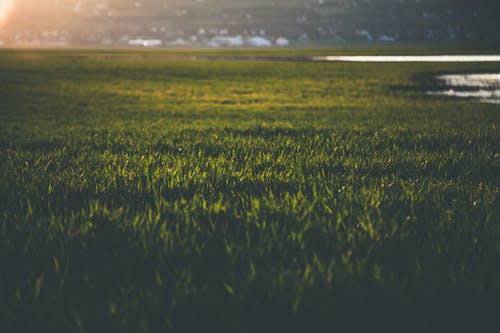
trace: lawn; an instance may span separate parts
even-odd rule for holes
[[[240,52],[218,51],[225,59],[206,52],[60,51],[1,50],[0,54],[0,332],[366,332],[488,332],[499,328],[500,298],[500,105],[426,95],[435,75],[449,73],[500,72],[500,64],[379,64],[317,63],[282,59],[283,52],[265,53],[265,59],[238,59]],[[312,53],[302,49],[296,56]]]

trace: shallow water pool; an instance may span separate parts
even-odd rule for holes
[[[500,74],[494,73],[489,73],[487,74],[459,74],[438,76],[437,80],[441,82],[445,85],[446,89],[437,91],[429,91],[428,94],[433,95],[449,96],[452,97],[477,99],[482,102],[489,103],[500,103]]]
[[[500,62],[500,55],[388,55],[370,55],[368,56],[321,56],[313,57],[314,61],[350,62],[373,62],[371,63],[380,62]]]

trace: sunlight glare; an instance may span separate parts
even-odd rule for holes
[[[0,0],[0,28],[2,28],[6,22],[11,11],[13,6],[13,0]]]

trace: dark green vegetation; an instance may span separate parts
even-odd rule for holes
[[[500,64],[359,64],[253,61],[175,61],[153,57],[145,62],[139,53],[2,51],[0,61],[0,331],[5,332],[181,332],[281,332],[288,331],[323,332],[393,331],[404,332],[479,332],[495,326],[500,307],[499,106],[427,96],[422,92],[432,83],[429,78],[436,73],[500,71]]]

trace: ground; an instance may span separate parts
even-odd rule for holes
[[[437,74],[499,72],[500,64],[361,64],[304,62],[301,57],[336,50],[294,50],[292,60],[283,59],[284,51],[246,51],[247,59],[237,60],[243,51],[142,52],[120,51],[0,51],[0,324],[5,332],[34,331],[129,332],[184,331],[271,332],[292,331],[401,331],[412,332],[485,331],[495,326],[500,294],[499,141],[499,105],[429,96],[424,92],[435,85],[433,78]]]

